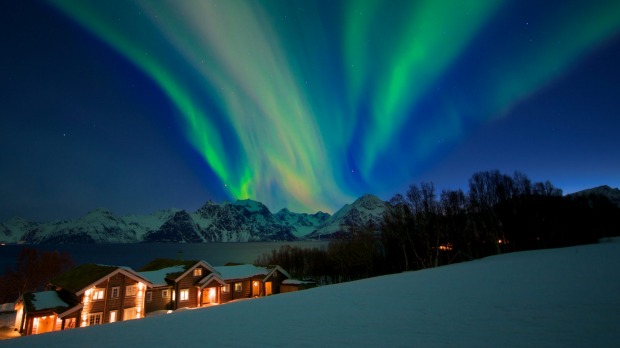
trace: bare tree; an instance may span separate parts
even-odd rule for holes
[[[6,274],[0,280],[3,285],[3,301],[14,301],[26,292],[43,291],[52,278],[60,274],[72,266],[73,262],[67,253],[60,253],[57,251],[45,251],[41,253],[36,249],[30,248],[23,248],[18,255],[17,265],[13,268],[8,270]]]

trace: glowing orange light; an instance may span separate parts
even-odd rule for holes
[[[449,244],[441,245],[439,246],[439,250],[445,251],[449,251],[453,250],[453,248],[452,244],[448,243]]]

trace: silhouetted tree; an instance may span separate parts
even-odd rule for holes
[[[377,227],[370,223],[363,226],[350,226],[347,232],[343,231],[339,234],[341,237],[330,242],[328,246],[328,254],[330,262],[335,269],[338,278],[337,281],[346,281],[365,278],[383,274],[385,264],[381,245],[375,233]]]
[[[2,287],[3,302],[10,301],[14,301],[26,292],[42,291],[52,278],[60,274],[72,266],[73,262],[67,252],[60,253],[57,251],[45,251],[41,253],[37,249],[29,248],[23,248],[18,255],[16,267],[8,269],[6,273],[0,280]]]

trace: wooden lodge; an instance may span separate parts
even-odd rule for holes
[[[205,261],[187,261],[156,259],[139,272],[126,267],[85,264],[72,269],[53,279],[49,285],[47,291],[24,294],[16,304],[16,326],[22,335],[29,335],[142,318],[150,313],[215,305],[241,299],[277,294],[286,289],[284,282],[290,279],[290,275],[279,266],[262,267],[246,264],[213,267]]]
[[[224,303],[238,299],[265,296],[279,293],[282,281],[291,278],[289,274],[279,266],[267,267],[260,267],[248,264],[213,267],[205,261],[195,261],[191,262],[138,273],[153,284],[152,290],[147,292],[145,305],[148,312],[167,310],[175,310],[181,308],[192,308]]]
[[[16,318],[16,325],[23,335],[37,334],[48,332],[141,318],[145,316],[144,297],[147,289],[153,287],[150,282],[131,269],[122,267],[84,264],[66,272],[52,280],[47,291],[23,294],[17,305],[19,307]]]

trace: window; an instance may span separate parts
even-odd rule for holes
[[[127,286],[126,289],[125,296],[136,296],[138,288],[137,285],[129,285],[131,286]]]
[[[240,282],[236,283],[234,285],[235,292],[241,292],[242,290],[242,283]]]
[[[71,329],[75,328],[76,326],[76,318],[67,318],[66,320],[65,318],[65,323],[64,330]]]
[[[109,322],[112,323],[117,321],[117,313],[119,313],[115,310],[109,312]]]
[[[162,290],[162,298],[168,298],[169,296],[169,291],[167,288],[166,290]]]
[[[227,284],[221,287],[222,294],[223,293],[229,293],[230,291],[230,286],[231,285]]]
[[[120,293],[120,287],[115,287],[111,288],[111,298],[118,298]]]
[[[123,314],[123,320],[125,321],[135,319],[137,318],[137,311],[136,307],[132,307],[134,308],[128,308],[124,309]]]
[[[92,299],[93,301],[102,300],[104,299],[105,291],[105,289],[94,289],[92,295]]]
[[[196,276],[202,276],[202,269],[200,268],[196,268],[195,270],[194,268],[193,275]]]
[[[180,301],[185,301],[189,300],[189,289],[184,289],[180,290]]]
[[[89,326],[102,324],[102,317],[103,317],[102,313],[93,313],[89,314],[88,324]]]
[[[151,302],[152,300],[152,291],[148,291],[147,293],[146,291],[146,296],[145,301],[147,302]]]

